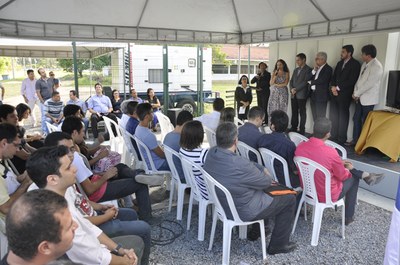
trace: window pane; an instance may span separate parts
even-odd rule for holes
[[[212,70],[214,74],[228,74],[228,66],[216,64],[214,65],[212,65]]]
[[[163,69],[148,69],[149,83],[163,83]]]

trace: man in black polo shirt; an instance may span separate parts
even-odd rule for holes
[[[45,117],[45,113],[44,102],[52,97],[53,89],[53,79],[47,78],[46,72],[43,68],[39,68],[38,70],[39,76],[40,74],[40,79],[37,80],[35,85],[36,89],[36,93],[40,102],[41,110],[41,127],[43,132],[47,132],[45,121],[46,115]]]

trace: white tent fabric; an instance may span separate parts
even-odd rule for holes
[[[40,38],[48,40],[79,40],[127,42],[170,42],[203,43],[232,43],[236,44],[247,43],[270,42],[288,39],[366,32],[381,30],[392,30],[400,28],[400,0],[394,0],[287,0],[126,0],[116,0],[112,1],[100,0],[0,0],[0,36],[23,38]]]

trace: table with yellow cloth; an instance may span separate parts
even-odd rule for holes
[[[377,149],[387,156],[391,158],[390,162],[397,162],[400,154],[400,114],[393,113],[385,111],[371,111],[368,115],[366,120],[363,126],[361,134],[359,138],[355,147],[356,154],[361,154],[369,147],[373,147]]]

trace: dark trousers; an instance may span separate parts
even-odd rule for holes
[[[95,114],[92,114],[90,118],[92,130],[94,138],[98,138],[98,125],[97,127],[98,122],[103,120],[103,117],[98,115],[94,113]],[[111,119],[117,123],[118,125],[118,121],[114,113],[108,113],[106,116],[106,117]],[[113,124],[112,126],[111,124],[114,135],[116,135],[117,134],[116,129]],[[109,137],[104,137],[107,138]]]
[[[258,214],[254,220],[264,219],[265,223],[270,218],[274,218],[274,226],[271,237],[270,241],[269,246],[275,248],[279,248],[284,246],[288,244],[295,214],[296,204],[296,197],[293,195],[285,195],[283,196],[277,196],[273,197],[273,201],[265,210]]]
[[[349,120],[349,109],[351,102],[351,98],[341,99],[337,97],[333,97],[330,103],[330,119],[332,123],[331,136],[333,139],[338,141],[338,143],[345,143],[347,140],[347,132]]]
[[[363,173],[364,172],[356,169],[352,169],[350,172],[352,173],[352,177],[344,181],[343,184],[342,191],[339,197],[339,199],[345,197],[345,216],[346,218],[350,218],[354,216],[356,201],[357,203],[357,195],[359,183]]]
[[[136,264],[143,265],[147,265],[146,263],[142,263],[144,252],[145,245],[143,241],[139,236],[134,235],[130,235],[128,236],[123,236],[113,237],[112,239],[113,241],[122,245],[124,249],[134,249],[134,251],[138,259],[138,263]]]
[[[117,217],[102,224],[98,226],[103,232],[111,238],[113,237],[135,235],[141,237],[144,243],[143,255],[141,259],[141,265],[149,264],[149,258],[151,243],[151,229],[150,225],[145,222],[138,219],[137,213],[133,209],[125,208],[119,208]]]
[[[355,112],[353,118],[354,123],[353,134],[353,142],[357,142],[362,130],[363,125],[370,111],[374,110],[374,105],[368,105],[366,106],[362,105],[359,101],[357,102],[356,103]]]
[[[107,187],[105,192],[98,202],[108,201],[125,197],[135,193],[136,198],[138,203],[140,219],[147,221],[151,216],[151,205],[148,186],[140,183],[136,183],[135,176],[144,172],[141,170],[133,170],[124,164],[120,163],[116,167],[118,171],[116,178],[112,178],[107,184]]]
[[[264,110],[265,114],[264,123],[268,124],[268,112],[267,110],[270,93],[268,88],[267,92],[266,90],[257,91],[257,106],[261,107]]]
[[[291,128],[293,129],[297,129],[299,122],[299,113],[300,115],[300,123],[299,132],[303,134],[305,133],[305,127],[307,115],[306,112],[306,107],[307,99],[298,99],[295,97],[291,99],[292,116],[291,121]]]
[[[311,100],[311,108],[314,121],[318,118],[325,118],[326,116],[327,102],[318,102],[314,100]]]

